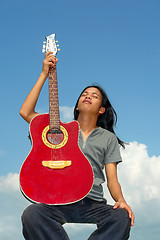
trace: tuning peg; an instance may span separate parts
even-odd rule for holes
[[[46,44],[46,41],[43,41],[44,44]]]
[[[45,49],[42,49],[42,52],[45,53],[46,52]]]
[[[57,43],[58,43],[58,41],[54,41]]]
[[[57,51],[60,51],[60,49],[57,49]]]
[[[58,47],[59,47],[59,45],[55,45]]]

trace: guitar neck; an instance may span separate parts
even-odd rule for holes
[[[54,132],[58,130],[60,130],[60,124],[59,107],[58,92],[57,75],[57,69],[55,68],[50,68],[49,71],[49,125],[50,131]]]

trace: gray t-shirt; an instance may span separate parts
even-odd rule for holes
[[[90,163],[92,167],[94,176],[94,181],[93,186],[87,197],[97,201],[104,201],[102,183],[104,183],[105,179],[104,172],[103,172],[105,164],[110,163],[116,162],[118,163],[122,161],[119,149],[119,146],[118,141],[116,135],[107,130],[100,127],[96,128],[96,130],[95,128],[84,142],[83,136],[81,131],[80,129],[79,136],[79,147]]]

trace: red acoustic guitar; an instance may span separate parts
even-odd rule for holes
[[[68,204],[76,202],[84,198],[91,190],[93,182],[93,172],[90,164],[79,148],[78,143],[79,127],[78,122],[75,121],[65,124],[60,121],[59,112],[58,90],[57,83],[57,74],[56,69],[51,68],[49,72],[49,114],[40,114],[33,118],[30,124],[30,132],[32,143],[32,149],[23,164],[20,171],[20,186],[22,192],[27,199],[33,202],[58,205],[56,204]],[[57,53],[57,48],[55,38],[55,34],[46,37],[47,42],[45,47],[45,52],[52,51],[55,56]]]

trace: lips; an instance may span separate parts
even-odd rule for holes
[[[90,101],[85,99],[83,102],[83,103],[87,103],[91,104],[91,102]]]

